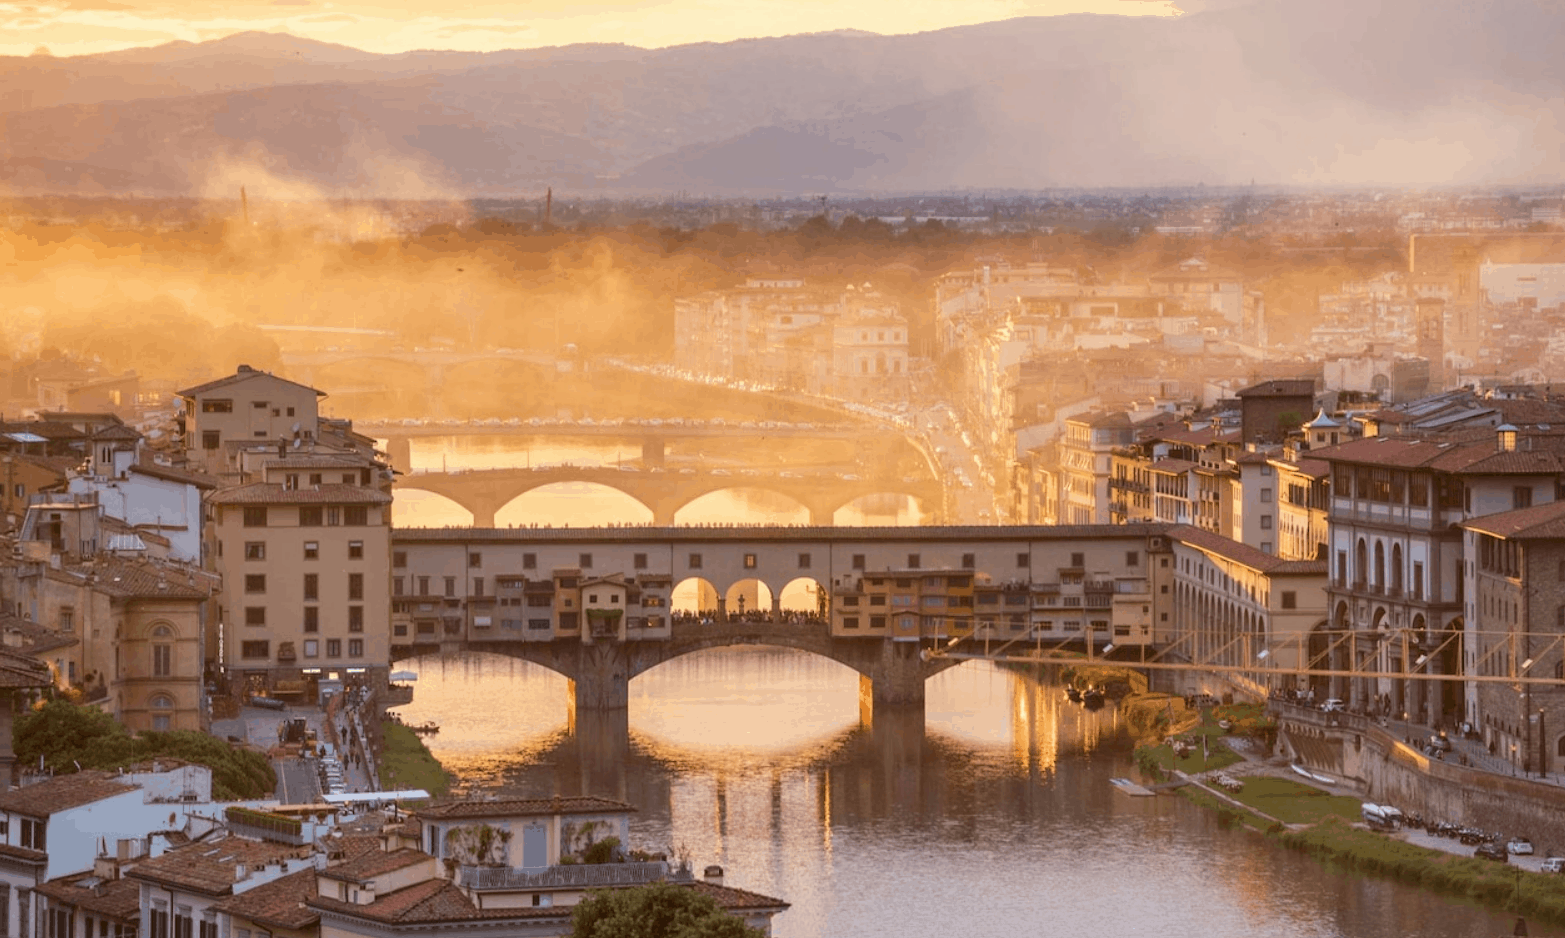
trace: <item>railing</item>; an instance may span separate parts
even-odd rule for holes
[[[660,881],[690,881],[693,877],[689,865],[671,866],[666,860],[628,863],[558,865],[539,870],[528,870],[515,868],[463,866],[460,870],[460,881],[463,886],[476,890],[499,889],[567,889],[643,885]]]

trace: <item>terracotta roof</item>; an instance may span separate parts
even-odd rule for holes
[[[53,677],[47,665],[31,654],[16,650],[0,647],[0,687],[18,688],[45,687],[53,685]]]
[[[378,850],[361,852],[341,863],[328,867],[320,872],[321,876],[333,879],[362,883],[384,874],[429,861],[430,856],[422,851],[409,848],[402,848],[388,852]]]
[[[117,558],[100,557],[91,561],[66,567],[69,572],[82,576],[94,575],[93,588],[114,598],[130,599],[143,598],[198,600],[209,598],[209,592],[203,586],[205,574]]]
[[[297,468],[301,469],[320,468],[326,469],[335,468],[375,468],[363,458],[355,455],[311,454],[300,455],[291,455],[269,461],[266,465],[268,469],[281,468]]]
[[[455,801],[418,809],[414,814],[420,818],[486,818],[610,812],[634,812],[636,808],[625,803],[592,796],[575,796],[546,799],[522,799],[487,801]]]
[[[319,397],[326,396],[325,392],[279,377],[268,372],[256,370],[247,366],[242,366],[234,374],[183,390],[175,392],[179,397],[194,397],[257,377],[264,377],[311,391]]]
[[[320,916],[305,903],[317,896],[317,871],[313,868],[307,868],[278,878],[213,904],[212,909],[229,915],[277,928],[300,930],[310,928],[318,922]]]
[[[746,890],[720,885],[713,884],[698,880],[687,885],[698,893],[712,898],[720,908],[729,911],[777,909],[779,912],[790,908],[790,903],[782,900]]]
[[[242,879],[238,872],[240,864],[249,870],[285,859],[308,855],[310,848],[293,847],[235,836],[227,836],[215,841],[197,842],[154,858],[143,860],[126,874],[130,877],[210,895],[230,895],[235,882]]]
[[[1315,389],[1315,380],[1308,378],[1291,378],[1267,381],[1239,390],[1236,394],[1240,399],[1251,398],[1313,396]]]
[[[120,424],[113,424],[101,428],[91,434],[91,440],[96,441],[121,441],[132,442],[142,440],[142,434],[130,427]]]
[[[1401,468],[1428,468],[1444,472],[1474,474],[1529,474],[1565,472],[1565,455],[1552,449],[1559,444],[1549,437],[1529,438],[1519,441],[1520,446],[1541,444],[1540,448],[1521,448],[1511,451],[1499,451],[1494,433],[1490,431],[1476,441],[1456,442],[1446,439],[1415,437],[1369,437],[1311,451],[1312,457],[1332,462],[1343,462]]]
[[[133,786],[118,781],[110,773],[92,770],[52,778],[45,781],[0,793],[0,810],[36,817],[48,817],[60,812],[138,790]]]
[[[142,462],[130,467],[131,472],[156,478],[191,484],[204,489],[216,489],[220,487],[221,482],[207,474],[148,462]]]
[[[78,910],[125,921],[139,918],[140,904],[140,883],[125,878],[103,881],[91,872],[85,872],[55,879],[38,886],[36,891],[49,897],[53,904],[61,903],[70,905]]]
[[[479,910],[457,886],[442,878],[435,878],[383,895],[379,895],[373,903],[355,904],[324,896],[318,896],[308,902],[312,908],[385,923],[405,924],[503,918],[569,916],[570,909],[539,908]]]
[[[1551,539],[1565,537],[1565,501],[1556,501],[1540,505],[1468,519],[1460,524],[1464,528],[1501,537],[1521,540],[1536,539]]]
[[[219,490],[210,499],[213,504],[234,505],[353,504],[389,504],[393,500],[390,496],[371,488],[335,483],[286,490],[281,483],[254,483]]]
[[[69,647],[79,644],[79,640],[72,635],[53,629],[31,620],[9,615],[0,615],[0,632],[18,634],[22,642],[22,648],[34,655],[60,648]]]
[[[1187,460],[1167,458],[1155,461],[1149,465],[1152,472],[1172,473],[1183,473],[1188,472],[1201,466],[1198,462]]]
[[[1169,534],[1174,539],[1269,575],[1319,575],[1324,577],[1328,571],[1328,563],[1324,560],[1285,560],[1245,544],[1190,525],[1179,525],[1170,529]]]
[[[1160,441],[1184,443],[1194,445],[1239,442],[1241,431],[1237,428],[1226,430],[1216,426],[1199,429],[1188,429],[1180,426],[1166,429],[1160,429],[1142,436],[1142,441]]]

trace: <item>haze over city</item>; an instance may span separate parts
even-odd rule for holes
[[[0,938],[382,938],[464,931],[499,938],[810,938],[1093,933],[1199,938],[1565,934],[1565,394],[1565,91],[1559,3],[1229,0],[766,0],[434,5],[424,0],[0,0]]]

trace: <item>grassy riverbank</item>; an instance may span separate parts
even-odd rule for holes
[[[1179,794],[1229,822],[1275,840],[1279,845],[1359,873],[1387,876],[1421,888],[1519,914],[1540,923],[1565,926],[1565,875],[1536,873],[1514,866],[1428,848],[1354,825],[1361,818],[1361,799],[1333,794],[1295,780],[1264,775],[1244,775],[1242,790],[1218,794],[1195,784],[1179,788]],[[1227,705],[1204,711],[1184,711],[1182,699],[1166,700],[1145,699],[1131,702],[1142,710],[1163,711],[1162,723],[1174,725],[1172,731],[1162,729],[1136,749],[1136,760],[1144,775],[1161,782],[1174,767],[1192,776],[1245,761],[1219,738],[1243,732],[1246,746],[1267,752],[1273,730],[1260,705]],[[1170,740],[1183,741],[1186,755],[1177,756]]]
[[[382,788],[396,790],[422,789],[437,797],[449,791],[452,779],[429,751],[419,736],[406,726],[388,721],[382,721],[383,746],[379,763]]]

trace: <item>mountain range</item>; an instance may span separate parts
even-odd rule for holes
[[[278,34],[244,33],[204,43],[180,42],[89,57],[0,57],[0,192],[232,196],[239,186],[332,195],[404,197],[537,195],[545,185],[576,192],[740,195],[1213,184],[1424,185],[1565,181],[1565,61],[1554,47],[1565,32],[1565,5],[1539,0],[1493,3],[1476,0],[1257,0],[1247,5],[1170,18],[1081,15],[1025,18],[904,36],[840,32],[650,49],[600,44],[484,53],[427,51],[384,55]]]

